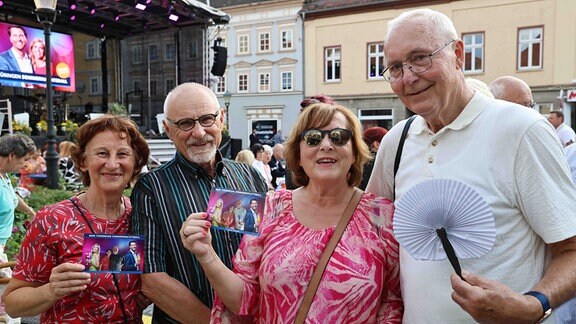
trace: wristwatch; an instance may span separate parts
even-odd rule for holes
[[[552,309],[549,301],[547,297],[543,294],[537,291],[529,291],[523,294],[532,296],[536,298],[540,301],[541,304],[543,309],[543,313],[542,317],[535,323],[541,323],[551,315],[552,311]]]

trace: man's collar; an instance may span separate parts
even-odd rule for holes
[[[179,165],[192,172],[196,176],[203,174],[208,175],[208,171],[201,166],[188,160],[184,155],[177,151],[175,158]],[[215,157],[215,175],[223,175],[224,166],[223,159],[221,152],[217,149]]]
[[[464,108],[462,112],[458,115],[454,121],[444,127],[436,133],[442,133],[445,129],[460,130],[466,127],[472,123],[482,112],[487,106],[490,99],[476,92],[472,98]],[[426,122],[423,118],[417,118],[410,129],[408,134],[419,134],[424,131],[428,131],[433,134],[429,129]]]

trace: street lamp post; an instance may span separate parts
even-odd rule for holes
[[[54,123],[54,117],[52,97],[52,84],[51,80],[52,76],[50,56],[50,40],[51,26],[56,20],[57,12],[56,10],[57,0],[34,0],[36,11],[35,11],[38,21],[43,25],[44,29],[46,65],[46,93],[47,115],[47,143],[48,145],[46,154],[47,178],[47,187],[51,189],[58,189],[58,163],[59,157],[56,148],[56,131]]]
[[[228,134],[230,134],[229,121],[229,108],[232,95],[231,94],[229,91],[226,91],[223,95],[225,107],[226,107],[226,127],[228,131]]]

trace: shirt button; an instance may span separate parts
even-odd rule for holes
[[[431,143],[432,145],[433,146],[437,146],[438,142],[439,141],[435,140]]]
[[[434,162],[434,158],[433,157],[429,157],[428,159],[428,163],[433,163]]]

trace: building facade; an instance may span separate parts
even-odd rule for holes
[[[222,29],[212,31],[213,39],[221,38],[221,46],[227,47],[228,57],[225,75],[213,78],[212,87],[219,97],[224,108],[225,104],[224,94],[229,93],[228,119],[230,136],[242,140],[242,147],[247,148],[249,144],[248,138],[253,128],[262,142],[269,143],[273,135],[280,129],[285,137],[292,128],[297,119],[303,94],[303,47],[302,20],[298,13],[302,6],[302,0],[283,1],[272,0],[270,1],[224,1],[220,5],[214,0],[211,5],[218,7],[231,16],[230,24]],[[237,3],[231,6],[230,2]]]
[[[576,122],[576,92],[569,91],[576,88],[576,2],[569,0],[487,0],[435,1],[356,1],[338,0],[333,1],[307,1],[303,8],[304,26],[305,96],[322,93],[332,96],[340,103],[355,111],[365,127],[379,125],[388,128],[411,114],[403,105],[380,74],[385,65],[382,41],[386,33],[388,22],[404,11],[419,8],[429,8],[443,12],[452,19],[465,44],[466,53],[464,69],[465,76],[478,79],[488,84],[498,76],[511,75],[525,80],[532,89],[537,110],[546,115],[551,110],[564,110],[565,123],[573,127]]]

